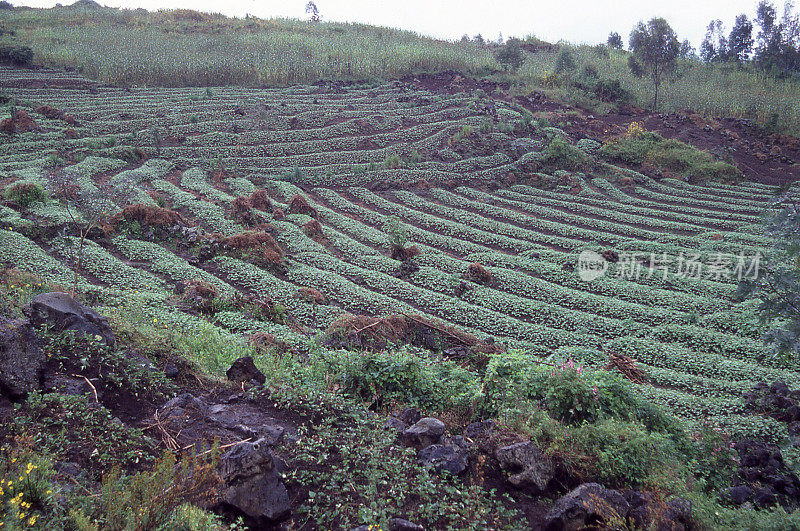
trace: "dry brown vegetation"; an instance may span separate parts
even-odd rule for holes
[[[325,302],[325,298],[323,294],[318,290],[313,288],[307,287],[301,287],[298,291],[298,296],[302,299],[308,302],[316,304],[322,304]]]
[[[251,194],[249,199],[251,207],[264,212],[270,212],[272,205],[271,200],[264,189],[260,189],[256,190]]]
[[[341,346],[351,346],[376,351],[385,349],[392,343],[407,343],[436,350],[463,349],[483,359],[486,354],[499,352],[503,349],[491,341],[484,341],[451,325],[442,325],[418,315],[395,314],[384,316],[375,316],[344,314],[329,326],[326,332],[329,339]]]
[[[417,246],[413,245],[408,247],[404,247],[393,243],[391,251],[391,258],[397,260],[404,261],[415,257],[421,254],[421,252]]]
[[[180,225],[188,226],[187,220],[178,212],[165,208],[137,203],[135,204],[126,206],[122,211],[111,218],[111,224],[116,228],[123,222],[131,222],[136,221],[142,226],[155,226],[160,227]]]
[[[276,264],[281,263],[283,255],[283,251],[271,235],[262,231],[248,231],[232,236],[222,238],[218,240],[220,245],[225,248],[248,254],[263,264]]]
[[[315,241],[319,243],[326,243],[326,238],[323,232],[321,224],[315,218],[306,223],[304,227],[305,233]]]
[[[463,278],[485,286],[495,285],[496,281],[492,274],[483,266],[478,263],[471,263],[466,271]]]
[[[303,196],[299,195],[294,195],[289,201],[287,210],[289,214],[304,214],[316,218],[318,215],[317,211],[313,208]]]

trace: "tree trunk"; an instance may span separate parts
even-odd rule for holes
[[[653,70],[654,93],[654,97],[653,110],[657,112],[658,104],[658,95],[660,83],[660,74],[658,65],[654,65]]]

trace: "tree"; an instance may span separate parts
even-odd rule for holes
[[[521,66],[524,61],[524,58],[520,40],[516,38],[510,38],[496,53],[496,57],[497,61],[507,68],[514,72]]]
[[[621,37],[619,33],[615,32],[611,32],[608,37],[607,44],[609,48],[618,49],[622,49],[624,45]]]
[[[759,26],[758,43],[758,48],[762,49],[766,47],[771,39],[774,32],[777,15],[775,7],[772,3],[765,0],[762,0],[757,6],[755,23]]]
[[[61,203],[70,220],[62,235],[66,253],[74,274],[72,291],[73,295],[77,294],[80,278],[80,272],[85,264],[87,240],[99,233],[103,233],[103,227],[108,226],[118,204],[127,204],[133,195],[134,182],[129,178],[117,183],[109,182],[98,185],[82,183],[80,176],[65,170],[59,169],[47,175],[47,187],[52,197]],[[73,232],[72,237],[68,236],[69,232]]]
[[[305,8],[305,12],[310,14],[310,21],[316,23],[320,21],[320,17],[318,8],[313,0],[309,0]]]
[[[631,33],[629,43],[632,54],[629,58],[629,65],[633,74],[639,76],[649,74],[654,85],[654,95],[653,108],[657,109],[659,89],[665,74],[674,71],[679,53],[680,47],[676,34],[664,18],[653,18],[646,24],[640,22]]]
[[[564,72],[575,70],[577,67],[575,60],[572,54],[568,48],[563,47],[559,53],[556,59],[554,70],[556,74],[560,74]]]
[[[737,17],[728,39],[728,57],[741,63],[748,60],[753,46],[753,25],[745,14],[740,14]]]
[[[695,49],[691,45],[690,41],[688,39],[684,39],[680,46],[679,51],[679,56],[684,59],[689,59],[697,57]]]
[[[768,223],[768,233],[775,238],[773,246],[759,262],[757,268],[753,268],[751,259],[748,269],[757,269],[741,281],[738,291],[739,298],[750,298],[760,300],[758,311],[762,324],[768,324],[771,328],[764,336],[766,343],[772,347],[776,356],[784,357],[795,363],[800,350],[800,208],[793,197],[786,196],[780,201],[784,208]]]
[[[794,4],[790,1],[785,3],[782,17],[778,20],[776,7],[771,3],[763,0],[758,5],[755,23],[759,28],[755,60],[760,68],[781,76],[789,75],[800,70],[800,19],[794,12]]]
[[[700,57],[705,62],[724,61],[728,54],[728,41],[724,33],[725,28],[720,19],[710,22],[707,28],[705,36],[700,48]]]

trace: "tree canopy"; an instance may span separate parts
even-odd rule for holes
[[[634,75],[641,76],[649,73],[654,85],[654,93],[653,108],[657,108],[659,89],[665,74],[674,70],[681,48],[676,33],[664,18],[653,18],[646,24],[640,21],[630,34],[629,44],[632,54],[629,59],[629,65]]]

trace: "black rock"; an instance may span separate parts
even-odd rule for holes
[[[418,449],[423,449],[433,444],[437,443],[445,431],[445,425],[439,420],[431,417],[427,417],[421,419],[416,423],[402,432],[401,437],[402,442],[408,446],[414,447]]]
[[[255,366],[252,356],[245,356],[236,360],[226,372],[228,379],[234,382],[241,383],[246,383],[253,380],[262,385],[266,382],[266,378],[262,372]]]
[[[755,506],[761,508],[769,507],[774,505],[777,503],[777,499],[775,493],[771,487],[766,487],[762,489],[760,489],[756,492],[753,497],[753,501]]]
[[[425,466],[430,468],[437,472],[445,471],[455,475],[459,475],[467,469],[468,463],[468,454],[465,448],[456,444],[433,444],[422,450],[419,455],[420,460]]]
[[[260,440],[253,442],[244,442],[233,447],[220,458],[220,477],[227,486],[221,491],[223,503],[233,507],[259,523],[273,522],[287,515],[291,509],[289,495],[277,472],[274,459],[265,440]]]
[[[751,487],[744,485],[725,488],[722,492],[722,497],[731,503],[738,506],[750,500],[754,493],[753,489]]]
[[[177,378],[180,374],[180,369],[174,362],[170,362],[166,364],[164,370],[164,374],[167,378],[172,379]]]
[[[508,481],[514,486],[525,489],[533,494],[540,494],[547,490],[548,485],[555,475],[555,467],[552,459],[544,455],[534,443],[529,441],[515,444],[497,449],[496,456],[503,470],[508,472]]]
[[[421,413],[417,409],[413,408],[406,408],[397,413],[396,417],[407,425],[412,425],[419,421],[422,417]]]
[[[575,530],[587,528],[592,529],[603,528],[603,524],[612,520],[623,522],[631,507],[624,497],[617,491],[605,488],[601,485],[594,483],[588,483],[580,486],[558,500],[554,504],[544,517],[544,528],[548,531]]]
[[[463,436],[468,438],[474,441],[475,440],[483,439],[491,435],[495,430],[493,422],[490,419],[485,421],[472,423],[466,426],[463,431]]]
[[[46,361],[46,357],[36,334],[26,321],[8,321],[0,324],[0,395],[6,395],[12,399],[21,398],[40,387],[40,382]]]
[[[111,348],[115,347],[115,338],[106,318],[94,310],[79,303],[66,293],[52,292],[35,296],[25,311],[29,318],[32,325],[37,328],[44,327],[56,332],[72,331],[78,335],[97,340]]]
[[[385,428],[392,430],[399,433],[405,430],[408,426],[398,418],[392,416],[387,419],[385,424]]]

